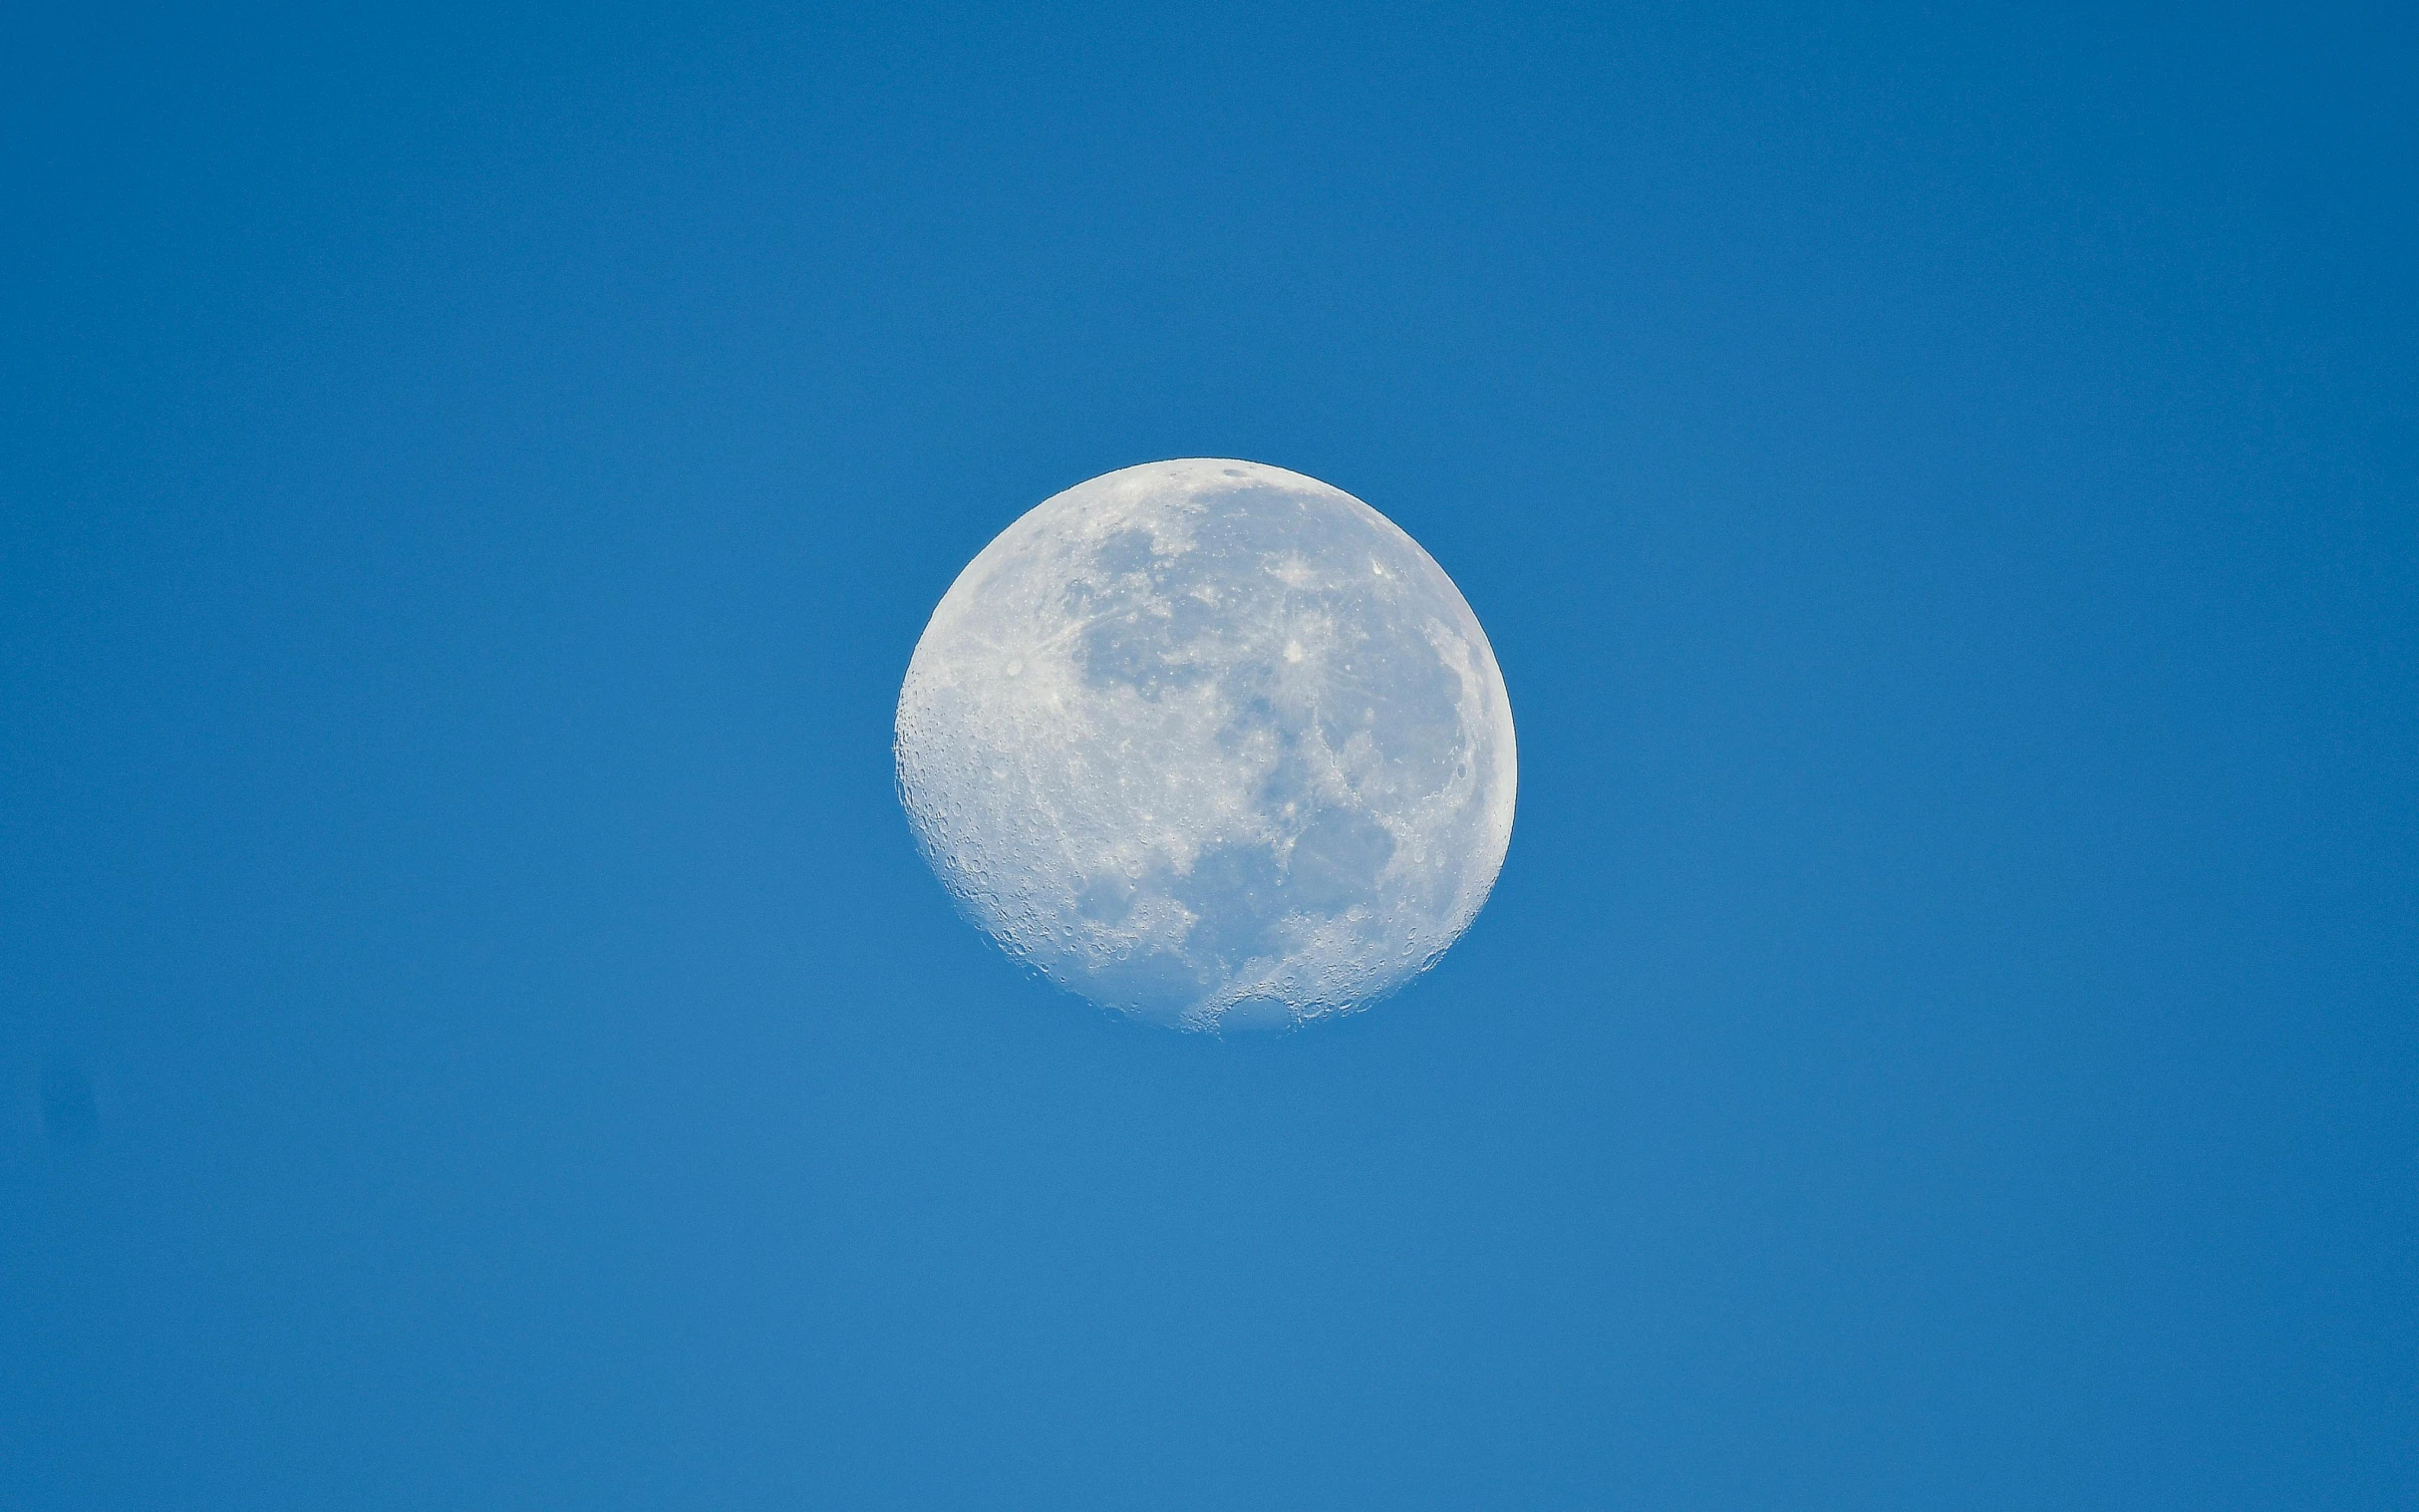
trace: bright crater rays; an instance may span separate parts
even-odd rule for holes
[[[900,699],[895,742],[900,792],[928,860],[969,914],[1013,955],[1097,1003],[1189,1029],[1271,1027],[1353,1009],[1395,989],[1433,963],[1484,903],[1507,850],[1517,785],[1514,734],[1503,682],[1487,639],[1455,585],[1412,539],[1361,500],[1309,477],[1260,463],[1189,458],[1112,471],[1051,498],[1008,527],[956,579],[916,647]]]

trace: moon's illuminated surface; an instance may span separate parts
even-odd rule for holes
[[[1112,471],[1048,499],[1005,530],[958,576],[916,647],[901,695],[895,736],[899,789],[927,858],[970,915],[1010,952],[1064,986],[1109,1007],[1192,1029],[1276,1026],[1353,1009],[1395,989],[1434,962],[1478,913],[1505,857],[1515,805],[1516,744],[1504,684],[1485,634],[1452,581],[1408,535],[1359,499],[1300,473],[1245,461],[1187,458]]]

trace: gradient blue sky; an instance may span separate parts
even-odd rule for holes
[[[2386,1508],[2419,1499],[2419,32],[2400,9],[1081,7],[20,12],[0,43],[0,1510],[267,1507]],[[1223,1044],[1120,1024],[1012,972],[922,869],[890,789],[890,707],[922,622],[964,561],[1036,500],[1108,467],[1187,454],[1252,456],[1344,485],[1400,521],[1456,578],[1493,637],[1520,724],[1521,813],[1495,900],[1435,974],[1376,1012],[1282,1040]]]

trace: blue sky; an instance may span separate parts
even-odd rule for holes
[[[2387,1507],[2419,1491],[2419,469],[2412,18],[2377,10],[1074,8],[126,12],[11,20],[0,72],[0,1507]],[[1401,522],[1455,578],[1491,635],[1520,725],[1520,816],[1494,901],[1434,974],[1373,1012],[1286,1039],[1221,1043],[1122,1024],[1017,974],[948,908],[890,792],[890,708],[922,622],[965,560],[1041,497],[1120,464],[1203,454],[1260,458],[1338,483]]]

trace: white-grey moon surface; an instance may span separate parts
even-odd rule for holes
[[[1425,971],[1467,927],[1489,894],[1507,851],[1515,805],[1517,752],[1506,689],[1489,641],[1459,590],[1422,548],[1383,515],[1341,489],[1277,466],[1227,459],[1177,459],[1111,471],[1045,500],[1002,532],[955,579],[915,648],[899,701],[895,744],[898,789],[926,858],[966,912],[1013,956],[1095,1003],[1190,1030],[1278,1027],[1365,1006]]]

